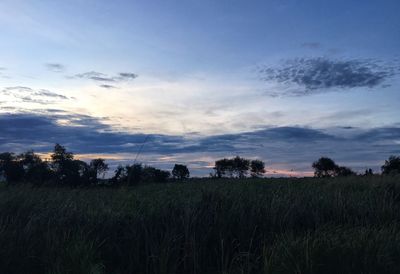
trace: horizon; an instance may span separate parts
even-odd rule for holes
[[[176,163],[187,164],[193,176],[208,175],[216,159],[237,156],[264,161],[270,176],[307,176],[313,173],[311,163],[323,155],[330,158],[359,172],[371,167],[376,173],[389,155],[400,155],[400,67],[399,2],[394,0],[382,2],[369,0],[361,4],[347,1],[330,2],[285,0],[256,1],[250,5],[245,1],[153,1],[71,1],[65,2],[43,1],[39,2],[7,0],[0,3],[0,30],[4,38],[0,46],[0,152],[21,152],[31,149],[42,155],[50,154],[55,142],[63,145],[80,159],[105,158],[113,169],[119,164],[131,163],[140,153],[139,162],[169,170]]]

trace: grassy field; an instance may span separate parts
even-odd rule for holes
[[[107,188],[78,189],[60,188],[34,188],[27,186],[0,186],[0,273],[116,273],[195,273],[199,274],[230,273],[400,273],[400,177],[355,177],[353,178],[319,179],[201,180],[182,183],[156,184],[117,189]]]

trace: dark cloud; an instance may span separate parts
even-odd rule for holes
[[[34,93],[36,95],[40,96],[56,98],[60,99],[64,99],[65,100],[69,98],[63,95],[59,94],[46,90],[42,89],[43,90],[39,90]]]
[[[316,93],[331,90],[338,90],[349,89],[359,87],[365,87],[372,88],[382,84],[386,80],[397,73],[396,71],[397,67],[372,60],[332,60],[325,58],[300,58],[292,60],[288,60],[278,67],[263,67],[259,69],[260,76],[262,80],[270,82],[278,82],[294,89],[285,90],[282,95],[303,95]]]
[[[101,84],[103,85],[98,85],[101,87],[107,89],[112,89],[117,88],[115,86],[106,84]]]
[[[124,72],[126,73],[119,73],[119,78],[123,80],[127,80],[134,79],[138,77],[138,75],[133,73],[128,73]]]
[[[263,159],[267,162],[267,166],[282,165],[298,171],[311,171],[311,162],[323,155],[331,157],[339,163],[360,170],[371,167],[378,171],[379,167],[389,155],[399,153],[400,127],[387,127],[368,129],[363,129],[344,127],[348,131],[352,132],[345,137],[330,133],[336,130],[321,130],[302,127],[273,127],[255,131],[235,134],[228,134],[202,137],[179,136],[156,134],[149,134],[118,132],[102,122],[104,118],[100,119],[85,115],[75,114],[55,109],[50,109],[40,114],[0,114],[0,151],[13,151],[17,152],[32,148],[39,152],[49,152],[56,142],[63,144],[76,153],[94,153],[105,154],[125,153],[135,155],[145,142],[142,152],[144,159],[154,160],[155,155],[178,156],[194,165],[204,164],[202,174],[208,174],[209,170],[204,160],[197,160],[201,156],[207,156],[213,159],[238,155],[249,157],[257,157]],[[174,160],[163,164],[173,165]]]
[[[314,49],[320,49],[322,47],[321,43],[317,42],[305,42],[304,44],[303,42],[301,46],[305,48]]]
[[[87,79],[95,81],[104,82],[116,82],[127,81],[132,80],[138,77],[138,75],[133,73],[127,72],[119,73],[118,75],[114,76],[110,76],[104,73],[93,71],[89,71],[91,72],[80,73],[82,74],[76,74],[72,77],[69,78],[76,78]]]
[[[365,141],[374,142],[379,142],[383,141],[385,142],[389,140],[390,141],[395,141],[400,142],[400,127],[386,127],[384,128],[376,128],[368,131],[359,135],[358,139]]]
[[[1,93],[8,96],[14,100],[25,102],[28,102],[40,104],[47,104],[55,102],[55,101],[72,99],[68,97],[48,90],[42,89],[36,90],[29,87],[23,86],[15,86],[13,87],[6,87],[0,90]]]
[[[57,63],[46,63],[45,66],[49,71],[56,72],[63,72],[65,70],[65,66],[63,64]]]
[[[110,77],[109,78],[106,74],[94,71],[89,71],[91,72],[87,72],[75,75],[74,78],[83,78],[92,80],[96,81],[109,82],[114,82],[115,80],[114,78]]]

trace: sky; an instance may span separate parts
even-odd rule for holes
[[[312,176],[311,163],[324,155],[359,172],[371,167],[376,173],[389,155],[400,155],[400,16],[400,2],[396,0],[372,1],[283,0],[249,1],[230,0],[142,1],[102,1],[98,0],[38,1],[2,0],[0,7],[0,151],[21,152],[30,149],[47,156],[56,142],[64,145],[81,159],[106,158],[111,167],[136,161],[170,170],[175,163],[186,163],[194,176],[209,175],[215,159],[238,156],[266,161],[267,176]]]

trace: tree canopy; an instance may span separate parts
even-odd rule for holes
[[[385,162],[383,166],[381,167],[383,175],[384,174],[400,174],[400,157],[391,155],[388,160],[385,160]]]
[[[252,176],[257,177],[261,176],[265,171],[265,164],[260,160],[251,160],[243,158],[237,156],[231,159],[226,158],[215,161],[213,177],[218,178],[226,177],[233,178],[245,178],[250,170]]]
[[[181,180],[189,178],[190,174],[190,173],[186,165],[179,164],[175,164],[173,170],[172,169],[172,174],[175,179],[177,179]]]
[[[357,174],[354,171],[347,167],[337,165],[333,160],[327,157],[321,157],[311,165],[314,169],[314,176],[317,177],[328,177],[347,176],[352,176]]]

